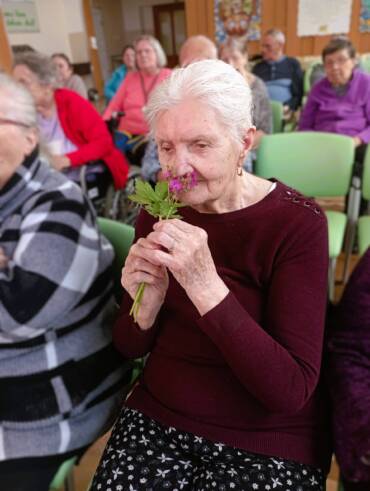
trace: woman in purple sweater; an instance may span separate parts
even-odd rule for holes
[[[302,111],[298,130],[327,132],[345,135],[353,138],[356,149],[356,162],[355,175],[362,176],[362,163],[367,145],[370,141],[370,75],[355,69],[356,61],[355,49],[349,40],[342,38],[335,38],[329,42],[322,52],[323,61],[326,77],[314,85],[309,94],[308,99]]]
[[[92,490],[246,490],[323,490],[331,456],[325,394],[320,381],[328,262],[326,217],[315,203],[279,182],[261,179],[242,170],[245,156],[252,146],[255,132],[251,117],[251,92],[243,76],[230,66],[218,60],[206,60],[177,70],[155,90],[148,103],[147,117],[157,144],[162,169],[178,176],[197,174],[197,185],[178,195],[187,207],[180,209],[184,220],[172,219],[158,222],[144,211],[139,215],[135,243],[130,250],[122,275],[122,283],[127,292],[114,333],[115,344],[126,357],[141,357],[149,354],[142,376],[128,399],[111,437],[93,481]],[[136,323],[128,314],[139,284],[144,281],[146,285]]]

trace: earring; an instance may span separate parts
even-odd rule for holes
[[[242,166],[238,166],[237,169],[237,174],[238,176],[242,176],[243,174],[243,170]]]

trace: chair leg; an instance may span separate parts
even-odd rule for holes
[[[72,469],[71,471],[66,478],[64,483],[65,491],[75,491],[74,480],[74,474]]]
[[[337,258],[331,258],[329,262],[328,279],[328,291],[329,299],[332,303],[334,301],[335,291],[335,274]]]
[[[357,223],[360,209],[361,197],[361,179],[355,175],[352,179],[352,181],[348,199],[347,220],[347,227],[344,248],[345,257],[343,273],[343,282],[346,283],[348,279],[349,273],[350,256],[352,252],[354,243]]]

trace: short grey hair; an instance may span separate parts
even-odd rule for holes
[[[50,85],[55,88],[58,87],[58,75],[57,70],[51,58],[47,56],[35,51],[36,52],[29,52],[21,53],[16,56],[14,60],[13,67],[17,66],[22,65],[26,66],[30,71],[36,75],[41,85]]]
[[[284,45],[286,40],[285,37],[284,33],[280,30],[275,28],[271,28],[273,29],[270,29],[265,32],[265,36],[270,36],[274,38],[275,40]]]
[[[167,57],[159,41],[154,37],[148,34],[143,34],[138,37],[134,42],[134,47],[136,51],[137,44],[141,41],[148,41],[152,47],[155,52],[157,61],[157,65],[160,69],[161,68],[165,67],[167,64]]]
[[[174,70],[169,77],[155,88],[152,92],[145,110],[145,114],[153,134],[155,131],[156,121],[159,114],[165,111],[189,98],[194,99],[205,104],[216,113],[219,122],[224,125],[226,131],[230,133],[230,137],[239,143],[243,142],[247,131],[252,125],[252,99],[250,87],[242,75],[231,66],[219,60],[204,60],[190,64],[186,67]]]
[[[18,122],[26,126],[37,128],[37,114],[33,97],[27,89],[8,75],[4,73],[0,73],[0,96],[2,100],[1,108],[3,112],[3,117]]]

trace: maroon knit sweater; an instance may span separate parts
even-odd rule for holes
[[[114,333],[115,346],[127,357],[140,357],[150,352],[143,375],[127,402],[128,406],[137,409],[162,424],[249,451],[312,465],[327,471],[331,455],[328,431],[326,395],[319,380],[322,355],[328,262],[327,228],[325,216],[316,204],[278,182],[276,188],[261,201],[244,209],[224,214],[203,214],[186,207],[180,211],[185,221],[207,230],[209,246],[219,274],[231,291],[225,299],[201,318],[181,286],[171,277],[166,299],[154,326],[149,331],[141,331],[127,314],[132,301],[126,295]],[[155,219],[142,212],[137,225],[137,237],[146,236],[152,228]]]

